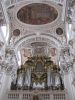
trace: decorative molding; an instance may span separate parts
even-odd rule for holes
[[[18,66],[16,57],[15,53],[14,48],[10,47],[12,46],[7,46],[5,49],[5,54],[4,52],[5,56],[5,57],[3,61],[1,61],[0,65],[2,70],[5,70],[7,74],[14,74],[15,73]]]
[[[61,48],[61,52],[60,52],[60,61],[59,62],[60,62],[60,67],[61,67],[61,69],[63,70],[63,72],[69,72],[70,68],[73,68],[73,58],[71,57],[71,54],[70,54],[70,49],[68,45],[64,45],[64,47]],[[71,58],[72,58],[72,59]]]

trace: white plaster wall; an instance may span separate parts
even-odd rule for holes
[[[5,95],[8,90],[10,90],[11,80],[11,76],[10,75],[6,75],[4,72],[4,75],[1,87],[0,96],[0,100],[5,100],[5,96],[7,95]]]
[[[69,98],[68,96],[69,100],[75,100],[75,90],[72,84],[72,75],[70,71],[69,73],[64,75],[64,80],[65,90],[66,88],[69,95]]]
[[[5,40],[1,27],[0,28],[0,41],[5,42]]]

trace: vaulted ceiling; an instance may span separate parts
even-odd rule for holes
[[[61,54],[59,54],[61,47],[65,44],[70,40],[73,38],[75,30],[75,18],[74,20],[75,13],[74,15],[75,8],[74,10],[75,6],[73,5],[74,1],[70,2],[70,3],[65,0],[3,0],[2,2],[3,12],[1,9],[2,14],[6,15],[2,18],[4,19],[5,17],[6,21],[6,25],[7,24],[9,28],[9,37],[8,42],[11,44],[13,44],[16,51],[20,52],[20,56],[23,64],[25,60],[28,56],[40,55],[51,56],[54,62],[57,63],[58,56]],[[71,36],[71,31],[73,31],[72,34]],[[69,29],[72,27],[72,30]],[[70,4],[72,5],[69,5]],[[17,54],[18,56],[18,53]]]

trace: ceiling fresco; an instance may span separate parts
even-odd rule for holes
[[[18,11],[17,15],[18,19],[24,23],[29,24],[36,25],[40,25],[50,23],[52,22],[57,18],[58,14],[57,10],[53,7],[47,4],[39,3],[34,3],[27,5],[23,7]]]

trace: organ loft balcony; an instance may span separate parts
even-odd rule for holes
[[[4,100],[69,100],[67,91],[66,90],[64,86],[64,85],[61,74],[60,75],[60,70],[59,66],[55,65],[51,59],[50,57],[40,56],[35,56],[33,57],[29,57],[27,61],[22,65],[21,66],[17,71],[17,77],[14,78],[11,83],[10,90],[9,89],[7,93],[6,94],[6,98],[5,96]]]

